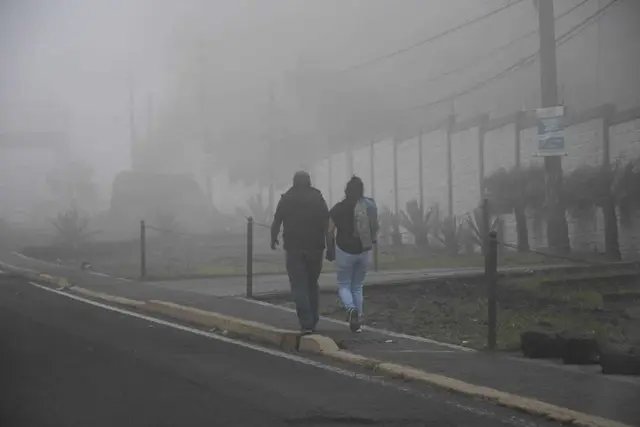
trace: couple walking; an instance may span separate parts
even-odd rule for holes
[[[363,313],[363,284],[370,261],[372,248],[376,240],[378,229],[377,209],[374,200],[364,197],[364,187],[361,179],[354,175],[345,186],[345,198],[329,210],[321,192],[312,186],[310,176],[305,172],[297,172],[293,179],[293,185],[281,198],[277,206],[271,229],[271,248],[275,249],[278,244],[278,236],[282,225],[283,231],[283,245],[286,255],[286,266],[290,282],[291,290],[303,335],[313,333],[319,320],[319,289],[318,280],[322,269],[324,250],[328,261],[335,261],[337,269],[338,292],[341,302],[347,313],[347,318],[352,332],[360,332]]]

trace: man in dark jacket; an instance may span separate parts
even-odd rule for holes
[[[286,266],[290,282],[291,290],[296,305],[296,309],[302,332],[306,334],[313,333],[319,318],[319,290],[318,281],[322,267],[328,221],[328,209],[325,201],[320,191],[312,187],[309,174],[305,172],[296,172],[293,179],[293,185],[287,192],[283,194],[277,206],[271,229],[271,248],[276,249],[281,225],[283,226],[283,246],[286,253]]]

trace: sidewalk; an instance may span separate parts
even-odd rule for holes
[[[382,286],[405,285],[409,283],[423,283],[430,280],[449,277],[476,279],[481,278],[483,274],[483,268],[468,267],[464,268],[436,268],[420,270],[405,270],[368,272],[366,286]],[[142,282],[156,289],[196,293],[200,295],[219,296],[246,296],[246,278],[242,276],[222,277]],[[15,253],[6,252],[0,254],[0,261],[13,265],[42,271],[45,270],[70,279],[99,281],[106,278],[113,282],[113,278],[97,272],[86,272],[79,269],[67,266],[61,266],[28,258]],[[278,274],[272,275],[256,275],[253,279],[253,296],[280,294],[289,294],[290,290],[287,276]],[[503,274],[526,274],[543,271],[584,269],[589,267],[577,265],[561,265],[521,266],[499,268],[499,272]],[[321,290],[327,292],[334,292],[336,288],[335,273],[322,273],[319,282]],[[133,280],[117,279],[123,283],[140,283]]]
[[[361,334],[351,334],[345,323],[323,318],[318,326],[318,332],[334,339],[340,347],[357,354],[379,360],[411,366],[424,371],[442,375],[469,383],[540,400],[554,405],[632,425],[640,425],[640,378],[605,376],[599,373],[599,367],[567,367],[551,362],[525,360],[514,356],[471,351],[455,346],[368,328]],[[34,265],[34,261],[2,258],[5,263],[33,269],[43,273],[66,278],[73,284],[95,291],[138,300],[163,300],[258,322],[282,329],[298,329],[297,320],[291,310],[261,302],[225,295],[226,290],[217,295],[213,292],[199,292],[197,287],[190,286],[186,289],[176,289],[178,282],[171,286],[163,286],[158,283],[127,282],[113,278],[49,265]]]

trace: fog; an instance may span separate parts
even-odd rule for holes
[[[87,208],[96,214],[109,209],[114,178],[123,171],[190,174],[203,192],[213,198],[217,211],[232,213],[275,178],[278,189],[286,187],[294,169],[305,168],[339,148],[400,135],[413,136],[417,130],[454,112],[463,118],[485,113],[497,116],[538,107],[537,65],[456,102],[438,102],[478,80],[486,79],[537,48],[537,36],[507,48],[468,71],[436,78],[538,28],[534,1],[525,1],[485,20],[429,43],[419,44],[431,36],[515,1],[497,0],[183,0],[2,0],[0,7],[0,50],[3,66],[0,72],[0,131],[4,136],[3,165],[13,165],[13,172],[3,172],[3,187],[19,187],[22,199],[52,198],[47,182],[51,171],[70,162],[90,164],[95,195]],[[565,99],[582,108],[619,100],[625,105],[640,101],[637,91],[602,78],[605,70],[588,71],[573,63],[574,81],[561,87]],[[622,29],[616,45],[620,51],[637,44],[637,3],[629,2],[607,18]],[[50,154],[44,149],[19,150],[10,142],[20,134],[33,134],[42,146],[60,138],[67,149]],[[603,2],[595,0],[557,24],[558,34],[592,14]],[[571,46],[576,57],[595,58],[588,39]],[[578,0],[556,2],[556,15],[579,4]],[[600,83],[598,93],[584,94],[591,78]],[[626,65],[630,76],[637,71],[637,57]],[[373,60],[413,45],[411,49],[380,61]],[[213,175],[211,189],[206,182],[208,174]],[[524,90],[517,92],[505,91],[513,86]],[[34,201],[23,202],[33,209]]]

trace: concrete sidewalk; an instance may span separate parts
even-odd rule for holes
[[[135,283],[143,287],[149,287],[171,291],[186,292],[210,296],[246,296],[246,278],[242,276],[218,277],[179,280],[151,281],[138,282],[130,279],[114,278],[99,272],[83,271],[76,267],[63,266],[37,260],[12,252],[0,253],[0,261],[19,267],[48,272],[52,274],[86,282],[107,283]],[[441,278],[453,277],[458,278],[481,279],[483,275],[483,268],[469,267],[467,268],[437,268],[418,270],[405,270],[369,272],[366,279],[366,286],[389,286],[422,283]],[[281,294],[289,294],[290,290],[287,275],[273,274],[275,275],[257,275],[253,277],[253,292],[254,296]],[[500,274],[517,275],[526,275],[536,272],[555,271],[562,270],[569,271],[579,269],[584,271],[587,267],[580,265],[560,265],[550,265],[511,267],[504,267],[499,269]],[[321,290],[327,292],[332,292],[337,289],[335,273],[322,273],[319,282]],[[624,265],[633,263],[620,263]]]
[[[387,362],[403,365],[468,383],[534,399],[576,411],[597,416],[631,425],[640,425],[640,405],[636,404],[640,396],[640,378],[603,376],[597,367],[569,367],[551,362],[532,361],[504,354],[489,354],[422,338],[405,336],[391,332],[366,328],[362,334],[352,334],[345,323],[324,317],[318,326],[318,333],[332,338],[340,347],[376,363]],[[51,265],[42,264],[13,255],[13,265],[68,279],[72,284],[94,291],[142,301],[162,300],[243,319],[285,330],[298,330],[297,320],[292,310],[259,301],[254,301],[235,296],[227,289],[221,292],[217,287],[202,288],[177,282],[169,287],[166,283],[146,283],[132,282]],[[12,264],[5,258],[4,263]]]

